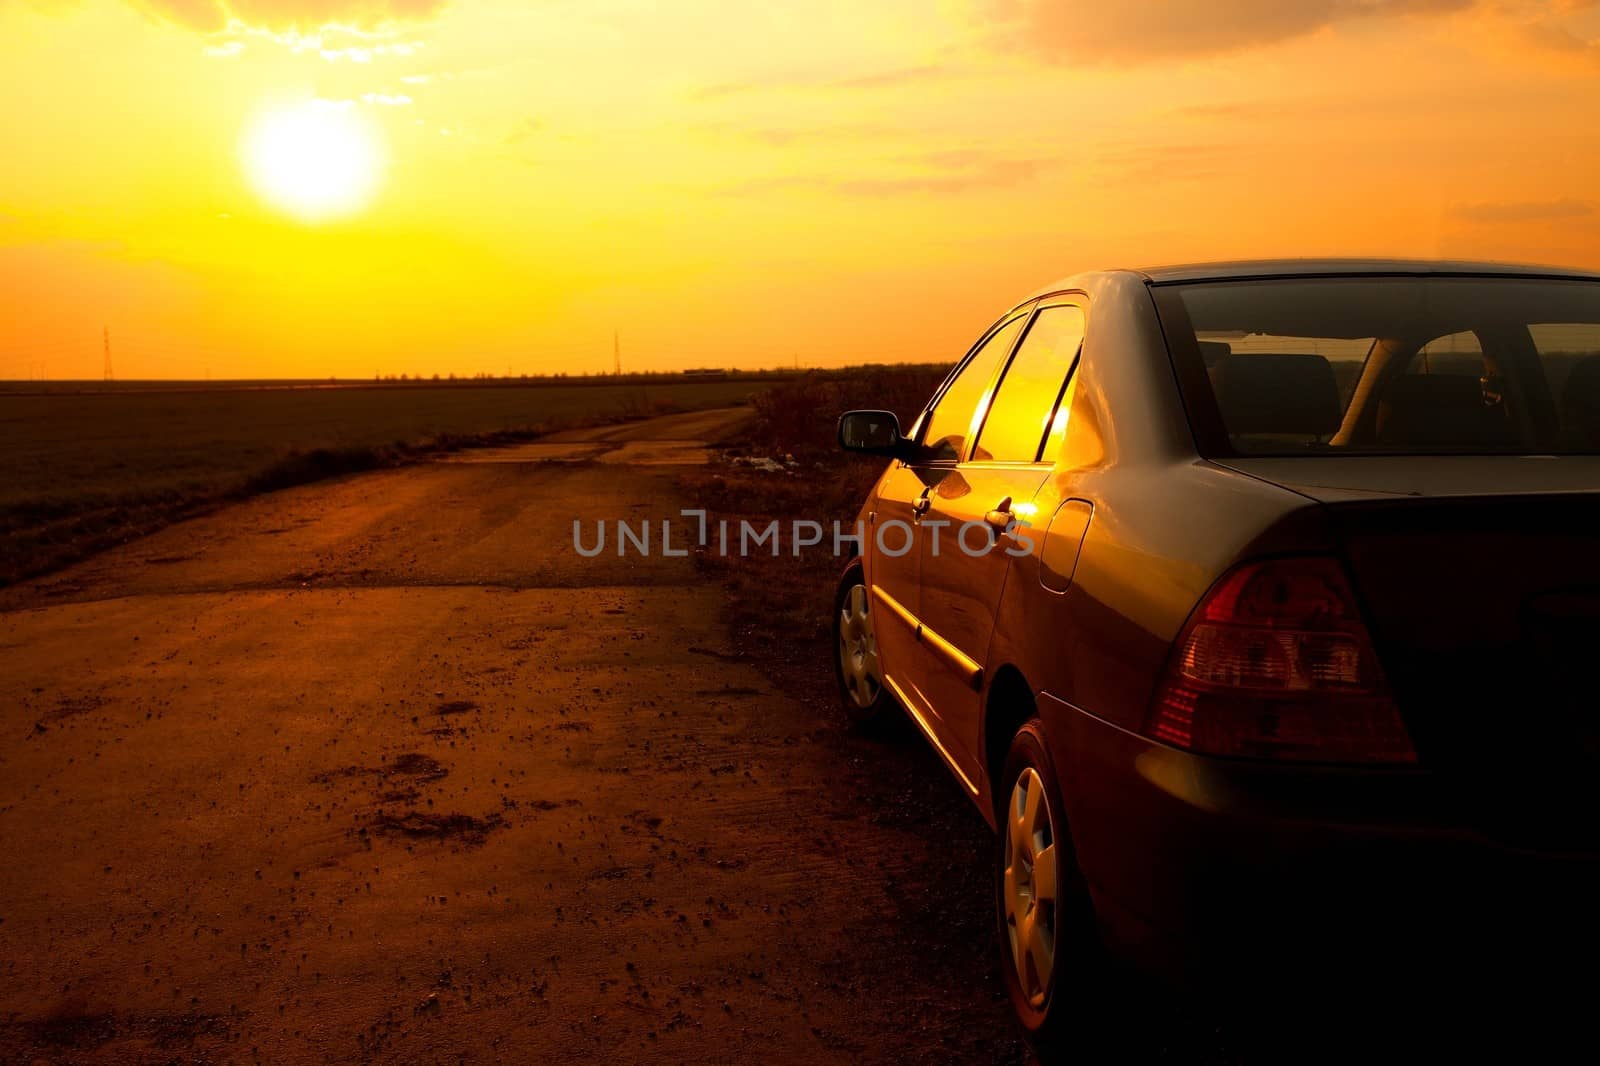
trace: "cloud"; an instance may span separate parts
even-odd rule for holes
[[[1493,202],[1457,206],[1451,213],[1465,221],[1482,224],[1511,224],[1544,221],[1559,221],[1593,217],[1596,213],[1596,207],[1588,202],[1568,198],[1549,201],[1517,202]]]
[[[228,21],[227,13],[216,0],[129,0],[134,7],[169,21],[205,32],[216,32],[226,28]]]
[[[220,33],[235,23],[254,28],[276,31],[310,31],[333,25],[354,29],[372,29],[395,23],[425,20],[438,13],[449,0],[129,0],[134,6],[163,19],[205,33]]]
[[[723,194],[740,196],[796,189],[865,197],[888,197],[923,194],[955,194],[1014,186],[1030,181],[1056,161],[1019,158],[1000,158],[981,162],[974,159],[950,170],[901,174],[842,176],[793,175],[758,178],[720,189]],[[919,158],[936,165],[939,153]]]
[[[1484,0],[1486,22],[1500,44],[1531,53],[1542,61],[1553,59],[1589,71],[1600,68],[1600,39],[1586,35],[1584,20],[1574,18],[1596,7],[1596,0],[1555,0],[1551,3],[1532,0]],[[1588,28],[1592,32],[1592,19]]]
[[[955,172],[880,178],[855,178],[835,182],[834,187],[844,193],[867,196],[892,196],[910,194],[949,194],[1009,187],[1025,183],[1033,179],[1047,163],[1029,159],[995,160],[982,166],[964,168]]]
[[[1181,106],[1171,109],[1168,113],[1173,116],[1186,119],[1216,120],[1235,119],[1251,119],[1261,117],[1269,113],[1271,109],[1260,103],[1232,102],[1228,103],[1194,104]]]
[[[749,125],[727,122],[694,123],[690,128],[697,133],[716,138],[749,142],[767,147],[780,148],[793,145],[832,144],[847,140],[880,142],[904,136],[909,132],[906,126],[884,123],[832,123],[825,125]]]
[[[704,100],[713,99],[759,91],[793,89],[812,90],[855,90],[899,87],[944,79],[951,73],[945,68],[934,65],[919,65],[841,77],[834,75],[802,74],[774,75],[757,79],[709,85],[693,91],[694,98]]]
[[[537,117],[525,117],[515,124],[504,140],[507,145],[515,145],[525,142],[542,132],[545,128],[545,123]]]
[[[1477,0],[1209,0],[1203,3],[1172,3],[1167,0],[1121,0],[1115,3],[1079,3],[1066,0],[988,0],[988,12],[1010,44],[1019,45],[1051,59],[1082,65],[1128,65],[1157,60],[1214,54],[1270,44],[1309,34],[1334,24],[1363,18],[1439,14],[1472,8]]]
[[[825,83],[825,88],[854,89],[896,87],[942,79],[948,71],[938,65],[923,65],[837,79]]]

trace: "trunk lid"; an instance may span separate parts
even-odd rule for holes
[[[1422,762],[1445,782],[1463,814],[1484,831],[1517,846],[1590,850],[1600,841],[1600,545],[1600,457],[1398,457],[1352,456],[1227,461],[1227,465],[1326,503],[1332,529],[1345,554],[1383,665]]]

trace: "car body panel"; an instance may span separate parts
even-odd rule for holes
[[[1104,935],[1114,951],[1153,972],[1194,980],[1257,979],[1263,974],[1294,973],[1312,979],[1356,970],[1365,984],[1425,970],[1426,981],[1453,970],[1482,976],[1490,960],[1510,960],[1506,974],[1526,974],[1513,964],[1531,955],[1543,965],[1586,965],[1585,947],[1597,936],[1591,899],[1600,885],[1600,861],[1593,854],[1539,853],[1504,845],[1459,818],[1436,778],[1424,770],[1286,766],[1194,756],[1159,744],[1046,696],[1040,705],[1058,738],[1053,747],[1066,787],[1063,802]]]
[[[916,654],[917,638],[914,624],[906,622],[905,613],[914,616],[920,608],[920,558],[917,517],[912,508],[927,487],[911,468],[894,461],[880,479],[860,522],[868,547],[865,557],[865,573],[869,588],[890,598],[890,604],[898,604],[904,611],[897,611],[877,597],[870,609],[874,612],[874,633],[882,664],[910,662]],[[929,714],[919,691],[906,672],[896,669],[889,675],[900,690],[900,699]]]
[[[939,540],[928,534],[923,539],[921,619],[930,630],[980,666],[988,656],[995,615],[1013,558],[1016,542],[1009,532],[996,535],[992,548],[986,515],[1010,500],[1014,506],[1030,504],[1050,471],[1041,465],[972,463],[959,466],[938,482],[925,526],[938,522]],[[981,719],[982,691],[963,670],[951,669],[946,657],[931,649],[920,668],[929,682],[928,695],[950,735],[950,746],[970,780],[977,781],[982,773]]]
[[[1421,498],[1594,492],[1600,484],[1600,456],[1491,455],[1487,456],[1415,456],[1356,455],[1348,456],[1260,457],[1231,457],[1217,462],[1327,504],[1405,497]]]
[[[1330,506],[1329,515],[1397,703],[1422,764],[1437,774],[1463,818],[1494,838],[1523,847],[1600,848],[1600,702],[1595,699],[1594,652],[1600,645],[1600,492],[1379,500]]]

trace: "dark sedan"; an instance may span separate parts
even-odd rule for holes
[[[835,613],[841,699],[863,722],[902,707],[997,830],[994,874],[1004,971],[1017,1016],[1041,1048],[1064,1044],[1098,991],[1108,956],[1179,975],[1191,986],[1297,988],[1333,974],[1357,974],[1363,989],[1452,975],[1470,984],[1587,963],[1600,835],[1600,714],[1590,656],[1600,647],[1600,276],[1563,270],[1452,262],[1292,261],[1086,273],[1047,287],[1003,315],[965,356],[907,430],[884,412],[851,412],[839,422],[843,446],[893,459],[862,509],[864,551],[843,576]]]

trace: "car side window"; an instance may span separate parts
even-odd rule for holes
[[[1026,320],[1026,315],[1019,315],[995,329],[967,361],[947,387],[931,413],[923,440],[928,456],[935,461],[955,461],[961,458],[981,403],[986,401],[988,387],[995,370],[1009,353]]]
[[[1407,369],[1408,374],[1475,376],[1482,374],[1485,362],[1485,356],[1480,339],[1473,332],[1460,332],[1433,339],[1421,347]]]
[[[1079,351],[1085,334],[1085,315],[1081,308],[1072,304],[1042,308],[1036,315],[1001,380],[982,426],[972,460],[1035,463]]]

